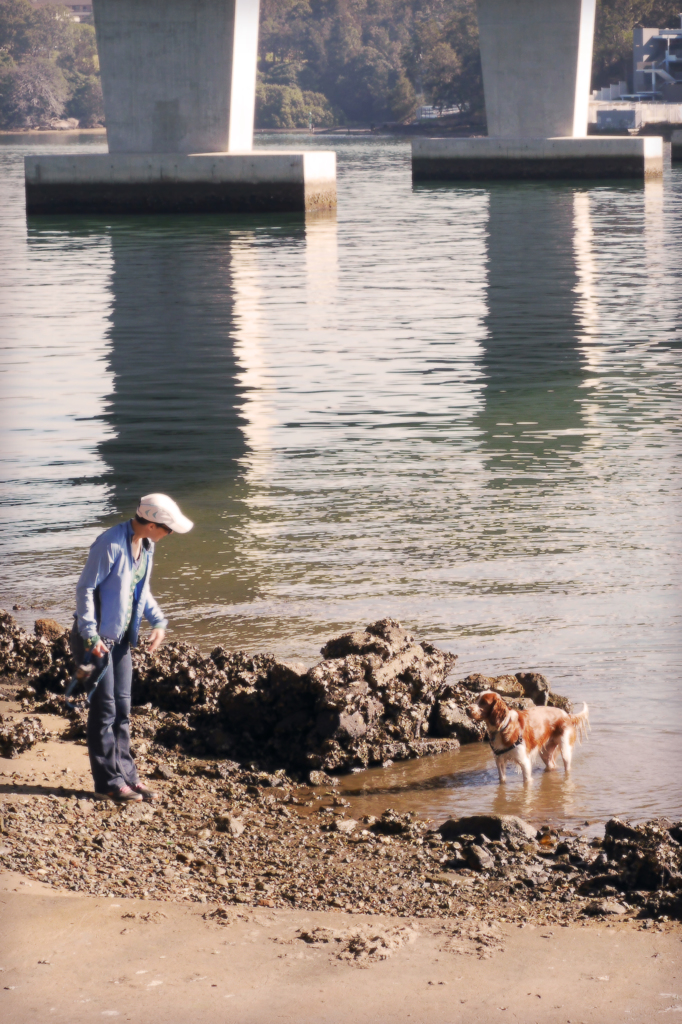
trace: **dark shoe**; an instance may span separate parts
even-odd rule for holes
[[[126,785],[119,787],[115,787],[108,791],[107,795],[111,799],[118,802],[140,802],[143,800],[143,796],[132,788]]]
[[[143,800],[147,802],[154,802],[159,799],[159,795],[157,792],[150,790],[143,782],[139,782],[131,788],[135,793],[140,795]]]

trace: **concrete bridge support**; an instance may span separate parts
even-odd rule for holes
[[[298,153],[252,150],[260,0],[94,0],[93,6],[102,78],[109,156],[26,157],[26,189],[28,213],[59,213],[300,211],[333,207],[336,203],[335,153]]]
[[[662,144],[643,146],[641,140],[623,136],[619,146],[608,145],[615,139],[586,138],[596,0],[478,0],[479,34],[488,130],[488,139],[419,140],[413,143],[413,179],[466,180],[492,178],[550,178],[649,177],[662,175]]]
[[[671,136],[671,158],[673,162],[678,162],[682,161],[682,130],[673,130]]]

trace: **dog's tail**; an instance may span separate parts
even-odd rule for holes
[[[589,728],[589,712],[587,703],[583,703],[583,707],[580,712],[569,716],[569,721],[575,730],[577,741],[581,743]]]

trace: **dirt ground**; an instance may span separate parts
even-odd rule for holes
[[[141,1024],[347,1024],[482,1024],[511,1020],[531,1024],[645,1024],[682,1011],[680,965],[682,930],[678,924],[622,920],[546,925],[485,924],[473,913],[470,919],[402,918],[335,911],[312,911],[235,905],[218,909],[215,903],[159,901],[67,893],[7,870],[0,874],[0,1018],[4,1024],[35,1024],[46,1019],[76,1024],[114,1017]],[[0,792],[36,788],[90,784],[86,747],[53,739],[14,759],[0,759]],[[63,731],[66,721],[42,715],[46,729]]]
[[[0,1016],[5,1024],[34,1024],[39,1021],[89,1022],[109,1017],[146,1024],[272,1024],[278,1020],[304,1024],[382,1024],[389,1021],[401,1024],[480,1024],[510,1020],[541,1024],[643,1024],[682,1010],[679,927],[639,931],[632,923],[545,928],[501,926],[488,945],[474,923],[455,938],[444,921],[410,921],[333,913],[311,913],[248,908],[230,915],[228,922],[210,918],[211,905],[57,895],[48,886],[6,873],[0,879]],[[367,936],[387,959],[355,957],[348,936]],[[311,942],[299,937],[315,938],[318,927],[325,942]]]

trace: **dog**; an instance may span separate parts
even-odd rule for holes
[[[488,740],[496,760],[500,784],[506,783],[506,768],[508,762],[516,762],[521,768],[524,783],[531,783],[532,759],[538,753],[548,770],[554,770],[557,750],[561,753],[565,771],[570,771],[573,748],[576,740],[581,741],[589,725],[589,714],[586,702],[579,714],[570,715],[558,708],[547,706],[536,706],[524,711],[512,710],[499,695],[491,691],[484,691],[474,704],[467,708],[467,715],[475,722],[484,722],[488,735]]]

